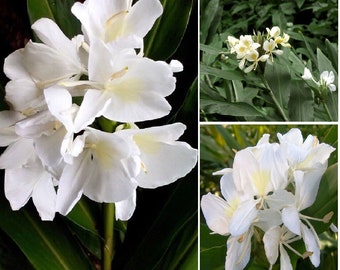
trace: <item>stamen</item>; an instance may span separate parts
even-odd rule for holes
[[[145,164],[143,164],[145,163],[141,161],[141,167],[145,174],[147,174],[147,172],[148,172]]]
[[[281,242],[281,244],[282,244],[289,249],[294,253],[300,257],[304,258],[304,254],[299,253],[299,252],[292,247],[286,242]]]
[[[124,67],[123,69],[117,72],[112,74],[110,78],[113,79],[115,79],[120,78],[124,76],[128,70],[128,67]]]
[[[127,10],[123,10],[125,11],[122,11],[118,13],[115,14],[108,19],[105,23],[106,27],[108,27],[116,21],[118,21],[116,20],[120,18],[119,17],[126,15],[129,11]]]

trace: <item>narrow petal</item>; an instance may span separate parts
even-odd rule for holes
[[[76,133],[84,129],[93,122],[95,118],[104,114],[109,105],[111,105],[111,98],[105,93],[95,90],[90,89],[86,93],[74,121],[74,130]]]
[[[228,238],[227,245],[227,253],[225,265],[225,269],[242,270],[246,267],[250,259],[251,243],[251,238],[253,234],[252,230],[251,232],[247,232],[246,234],[241,237],[235,237],[231,236]]]
[[[268,260],[271,265],[274,265],[278,257],[280,239],[282,231],[281,227],[277,226],[275,226],[265,232],[263,239],[265,252],[266,256]]]
[[[301,230],[303,239],[305,243],[306,249],[306,251],[309,251],[313,253],[310,257],[310,260],[315,267],[318,267],[320,264],[320,253],[319,240],[316,235],[314,235],[311,229],[310,229],[305,225],[301,223]]]
[[[56,211],[64,215],[68,214],[81,197],[84,186],[92,177],[98,169],[93,163],[88,161],[91,159],[91,153],[88,151],[84,151],[79,157],[74,159],[73,165],[66,165],[60,178],[58,188],[56,202]]]
[[[280,245],[280,269],[283,270],[293,270],[292,264],[291,263],[290,258],[287,252],[284,248],[283,245]]]
[[[215,195],[209,193],[202,196],[201,205],[202,211],[208,226],[212,231],[221,235],[227,235],[229,232],[229,220],[226,213],[229,206],[227,202],[221,198]]]
[[[233,179],[232,171],[230,171],[228,172],[222,176],[220,182],[221,192],[224,198],[228,201],[232,200],[233,198],[237,197],[237,192]]]

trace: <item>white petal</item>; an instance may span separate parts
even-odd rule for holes
[[[115,205],[115,214],[116,220],[121,220],[125,221],[130,219],[133,214],[136,207],[136,190],[129,198],[123,201],[116,202]]]
[[[172,72],[182,72],[183,70],[183,65],[180,61],[176,60],[171,60],[170,65]]]
[[[52,20],[47,18],[41,18],[35,22],[32,26],[32,28],[42,42],[51,47],[62,52],[66,55],[73,59],[77,59],[76,50],[70,39],[68,39],[65,35],[60,29],[58,25]]]
[[[37,87],[34,81],[30,79],[24,78],[8,82],[6,86],[6,101],[9,102],[14,110],[23,112],[33,110],[31,111],[38,110],[45,105],[43,94],[42,90]]]
[[[201,205],[202,211],[208,226],[212,231],[217,233],[221,235],[227,235],[229,232],[229,222],[228,218],[226,214],[228,207],[229,207],[227,202],[221,198],[210,193],[202,196]]]
[[[16,168],[14,169],[7,169],[5,172],[5,195],[7,199],[10,203],[12,210],[17,210],[24,206],[30,198],[36,181],[37,172],[26,168]]]
[[[257,201],[253,200],[246,200],[248,201],[241,202],[238,207],[235,211],[230,221],[230,225],[229,230],[232,236],[239,236],[245,233],[249,228],[254,221],[257,215],[258,211],[256,208]]]
[[[32,196],[33,202],[42,220],[53,220],[55,215],[56,192],[53,184],[52,177],[47,172],[43,172],[37,180],[35,186],[33,190]]]
[[[229,172],[225,174],[221,177],[220,184],[221,188],[221,192],[224,198],[228,201],[232,200],[233,198],[237,197],[237,191],[233,180],[232,171],[229,171]]]
[[[72,165],[66,165],[64,169],[59,182],[56,201],[56,211],[64,215],[68,214],[81,197],[84,186],[92,177],[98,169],[92,162],[89,162],[91,153],[88,151],[86,151],[77,158],[75,158]]]
[[[128,158],[130,154],[130,147],[125,141],[113,133],[107,133],[93,129],[89,129],[86,131],[88,135],[86,139],[86,143],[96,145],[93,149],[86,150],[91,152],[91,157],[89,157],[88,163],[93,163],[97,169],[84,187],[84,194],[93,200],[100,202],[115,202],[125,200],[130,197],[136,188],[136,184],[133,180],[134,175],[131,176],[131,172],[127,171],[125,166],[123,166],[122,160]]]
[[[36,157],[35,156],[31,154],[34,153],[33,142],[32,140],[28,139],[20,139],[7,147],[7,148],[4,152],[0,157],[0,168],[3,169],[13,169],[22,167],[22,165],[26,164],[30,159],[34,159]]]
[[[287,252],[284,248],[283,245],[280,245],[280,255],[281,253],[280,260],[280,270],[293,270],[292,264],[291,263],[290,258]]]
[[[243,236],[241,241],[239,237],[235,237],[231,236],[228,238],[227,245],[227,255],[225,265],[225,269],[242,270],[245,268],[248,263],[250,258],[251,242],[252,232],[248,232]]]
[[[285,190],[280,190],[282,189],[275,191],[273,194],[266,197],[266,201],[271,209],[280,210],[285,207],[292,205],[295,203],[295,198],[293,194],[292,193]]]
[[[28,138],[35,138],[40,136],[44,134],[47,135],[53,134],[56,129],[56,120],[54,116],[47,110],[44,110],[29,117],[17,123],[15,127],[16,131],[17,134],[23,137]]]
[[[59,81],[68,79],[74,76],[82,73],[82,68],[80,64],[76,62],[72,59],[56,50],[46,45],[41,43],[37,43],[29,42],[26,46],[24,52],[24,62],[25,68],[29,70],[32,77],[40,82],[39,83],[46,87],[51,85],[51,81],[54,85],[54,83]]]
[[[51,114],[55,116],[60,122],[62,122],[68,131],[72,131],[74,130],[73,125],[73,120],[74,112],[73,114],[71,110],[72,108],[72,98],[70,93],[64,88],[56,86],[52,87],[51,87],[44,90],[44,94],[47,105]]]
[[[303,239],[305,243],[306,249],[306,251],[309,251],[313,253],[310,257],[310,259],[312,263],[315,267],[318,267],[320,263],[320,254],[319,239],[313,234],[312,230],[307,227],[306,225],[302,224],[301,225],[301,230]]]
[[[160,1],[156,0],[141,0],[136,2],[131,8],[127,18],[129,26],[133,28],[132,32],[140,37],[144,37],[149,31],[152,27],[156,20],[162,13],[163,9]]]
[[[182,142],[165,143],[151,140],[144,140],[142,146],[137,140],[138,147],[140,148],[141,154],[140,158],[145,168],[136,178],[139,186],[146,188],[154,188],[169,184],[184,176],[190,172],[196,164],[197,160],[197,151],[189,146],[189,144]]]
[[[105,93],[95,90],[90,89],[86,93],[74,121],[74,130],[76,133],[84,129],[93,122],[95,118],[104,114],[107,109],[109,105],[112,106],[110,97]]]
[[[275,226],[281,225],[282,223],[282,219],[281,214],[279,211],[271,209],[267,209],[263,210],[259,210],[258,213],[256,222],[253,224],[260,228],[264,231],[266,231],[270,229]]]
[[[271,265],[274,265],[278,257],[280,239],[282,231],[281,227],[277,226],[276,226],[266,231],[263,238],[265,253],[268,260]]]
[[[19,49],[7,56],[4,61],[4,72],[9,79],[14,80],[26,78],[30,78],[30,76],[28,72],[25,68],[23,62],[23,50],[25,49]]]
[[[110,119],[125,122],[136,122],[160,118],[161,117],[166,115],[170,112],[171,106],[165,98],[167,96],[173,92],[175,88],[175,79],[169,66],[163,62],[155,62],[146,58],[136,58],[126,63],[128,69],[125,75],[112,81],[111,85],[109,86],[112,97],[112,104],[105,113],[104,116]]]
[[[300,211],[312,205],[314,202],[316,198],[319,186],[319,185],[323,171],[320,173],[315,174],[314,172],[307,174],[305,174],[301,171],[295,171],[294,174],[294,179],[296,186],[296,194],[298,206]]]
[[[301,231],[300,227],[301,221],[300,221],[298,212],[296,208],[294,207],[287,207],[282,210],[282,220],[285,226],[292,232],[298,235],[301,235]]]

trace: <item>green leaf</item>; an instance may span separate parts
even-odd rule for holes
[[[61,269],[65,270],[82,269],[94,269],[87,257],[82,251],[66,228],[56,221],[52,222],[41,221],[35,212],[27,210],[27,204],[24,208],[26,209],[15,212],[10,209],[2,194],[0,204],[0,213],[1,211],[0,228],[9,236],[13,239],[34,267],[35,269],[47,270],[45,269],[57,270]]]
[[[337,71],[338,69],[338,56],[337,45],[333,43],[326,39],[326,46],[327,52],[329,56],[333,66]]]
[[[82,244],[88,250],[99,259],[101,258],[101,254],[102,248],[101,249],[102,239],[99,232],[101,216],[100,217],[101,210],[98,204],[93,202],[89,200],[84,196],[75,206],[72,210],[67,216],[68,221],[69,219],[68,225],[71,231],[75,234]]]
[[[201,64],[200,66],[200,70],[201,74],[206,74],[216,76],[216,77],[228,80],[243,80],[244,78],[244,76],[240,74],[240,72],[236,70],[234,71],[235,70],[226,71],[228,70],[223,70],[216,68],[204,65],[205,64]]]
[[[212,23],[217,15],[220,8],[220,5],[219,0],[210,0],[212,1],[208,1],[206,6],[202,9],[202,13],[200,19],[201,24],[200,25],[200,41],[206,43],[207,38],[209,34],[209,30],[211,27]]]
[[[215,113],[228,116],[263,116],[263,113],[258,110],[258,109],[251,105],[246,103],[238,102],[233,103],[225,101],[225,102],[221,101],[211,100],[201,100],[201,109],[205,111],[206,113],[211,114]]]
[[[327,57],[318,47],[317,52],[317,57],[318,69],[320,74],[324,71],[333,71],[335,78],[333,83],[337,85],[337,72],[332,65],[331,61],[330,61]]]
[[[296,121],[314,121],[314,100],[312,92],[309,88],[306,88],[303,81],[292,81],[291,86],[290,93],[290,97],[288,105],[289,111],[289,116],[291,120]]]
[[[201,224],[200,229],[200,241],[201,245],[200,256],[200,269],[204,270],[208,270],[212,269],[216,270],[220,270],[224,269],[225,260],[226,256],[226,249],[227,237],[216,234],[210,234],[211,232],[209,228],[205,224]]]
[[[67,37],[71,38],[76,35],[81,33],[80,28],[80,23],[75,16],[71,13],[71,8],[75,1],[76,0],[27,0],[27,5],[29,17],[32,25],[36,20],[44,17],[49,18],[55,21]]]
[[[165,60],[169,58],[177,49],[186,30],[189,20],[193,3],[192,0],[181,1],[173,0],[161,0],[164,9],[162,15],[156,22],[152,29],[147,35],[144,40],[145,44],[144,51],[145,56],[154,59],[161,60]]]
[[[291,79],[288,67],[285,62],[281,61],[280,62],[278,58],[273,64],[274,65],[266,65],[265,72],[264,76],[282,108],[287,108],[287,106],[289,98],[291,86]]]

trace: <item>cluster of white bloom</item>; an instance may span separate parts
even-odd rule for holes
[[[255,70],[260,62],[264,62],[268,61],[269,63],[273,63],[273,55],[282,55],[284,51],[278,49],[278,45],[285,47],[290,47],[289,40],[289,35],[283,32],[283,36],[280,36],[281,31],[279,27],[275,26],[270,29],[266,27],[267,34],[263,34],[259,33],[256,35],[241,35],[239,39],[228,35],[227,42],[230,48],[230,53],[236,53],[236,56],[239,61],[239,68],[245,72],[248,73],[253,70]]]
[[[29,41],[25,47],[14,52],[5,59],[4,72],[10,80],[6,86],[6,100],[10,106],[10,110],[0,112],[0,146],[8,146],[0,158],[0,168],[5,170],[5,194],[13,210],[18,210],[31,198],[43,220],[52,220],[57,212],[67,215],[83,194],[93,200],[99,202],[116,203],[116,219],[128,220],[136,207],[136,187],[153,188],[171,183],[191,172],[197,161],[197,151],[184,142],[177,141],[187,127],[181,123],[140,129],[135,123],[162,117],[170,113],[171,107],[165,98],[174,91],[176,82],[173,72],[182,70],[182,64],[178,61],[173,61],[169,64],[143,57],[143,39],[163,11],[159,0],[139,0],[133,6],[130,0],[115,1],[109,0],[87,0],[83,3],[76,2],[71,10],[81,23],[83,34],[68,39],[56,24],[51,19],[43,18],[33,23],[32,28],[42,43]],[[97,119],[109,119],[113,126],[113,133],[105,132],[99,129]]]
[[[278,133],[279,143],[269,143],[269,135],[265,134],[256,146],[246,148],[236,153],[234,161],[233,168],[227,168],[215,173],[223,175],[221,179],[221,193],[225,199],[210,193],[203,196],[201,202],[202,211],[208,226],[213,232],[223,235],[229,235],[227,242],[227,253],[225,265],[225,269],[241,270],[245,268],[250,259],[251,245],[251,240],[256,231],[263,232],[256,235],[263,235],[263,241],[266,256],[272,268],[280,255],[281,269],[292,269],[291,261],[287,252],[287,248],[303,258],[309,257],[313,265],[317,267],[320,262],[320,252],[318,236],[309,219],[318,220],[300,213],[305,209],[311,206],[316,198],[321,178],[327,168],[329,155],[336,149],[326,143],[320,143],[316,137],[309,135],[304,141],[300,129],[294,128],[284,135]],[[291,243],[302,239],[305,244],[306,252],[302,255],[292,247]],[[319,220],[328,223],[333,213],[331,212]]]

